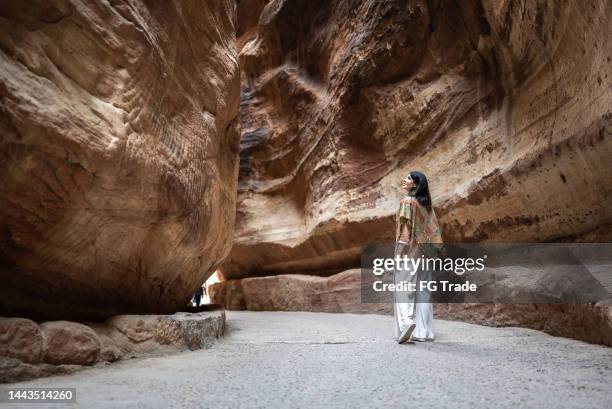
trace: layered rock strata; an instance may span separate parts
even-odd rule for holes
[[[612,42],[612,6],[610,2],[538,0],[449,2],[416,0],[274,1],[240,1],[238,35],[242,80],[240,121],[242,129],[240,174],[235,242],[229,258],[221,267],[227,279],[290,273],[328,275],[359,265],[360,248],[364,243],[393,240],[393,216],[401,193],[397,183],[408,171],[417,169],[429,176],[435,209],[441,218],[445,240],[459,242],[608,241],[612,239],[612,183],[609,161],[612,151]]]

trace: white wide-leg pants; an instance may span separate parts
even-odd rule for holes
[[[426,287],[421,290],[419,282],[423,281],[427,282],[432,280],[432,274],[430,270],[420,269],[411,275],[411,269],[394,269],[394,283],[398,284],[403,281],[415,284],[416,291],[394,291],[394,300],[395,336],[397,340],[404,328],[408,325],[411,320],[416,324],[412,337],[434,339],[433,324],[433,307],[431,303],[431,293]],[[412,246],[400,243],[396,243],[395,250],[395,256],[403,257],[405,255],[410,258],[419,258],[422,253],[417,245]]]

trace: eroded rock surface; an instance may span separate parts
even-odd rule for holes
[[[156,356],[190,350],[208,348],[225,332],[225,311],[220,309],[195,313],[180,312],[172,315],[121,315],[112,317],[103,323],[82,323],[67,321],[55,321],[45,322],[39,325],[32,321],[19,318],[0,318],[0,383],[10,382],[58,374],[70,373],[91,365],[103,365],[120,360],[144,356]]]
[[[18,318],[0,318],[0,356],[18,359],[26,363],[37,363],[41,361],[44,353],[44,340],[42,331],[36,323],[28,319]]]
[[[0,162],[0,315],[45,318],[106,318],[117,313],[174,312],[215,269],[229,251],[234,222],[238,153],[239,70],[235,38],[236,5],[234,1],[113,1],[50,0],[0,3]]]
[[[392,314],[392,302],[380,303],[363,302],[361,294],[361,269],[352,269],[328,277],[310,276],[294,274],[236,279],[217,283],[208,288],[212,301],[232,310],[283,311],[302,311],[340,313],[359,313]],[[456,320],[491,326],[518,326],[536,329],[555,335],[578,339],[584,341],[612,346],[612,309],[610,301],[594,303],[570,304],[559,299],[555,303],[552,291],[550,295],[551,303],[502,304],[498,303],[434,303],[434,318]],[[530,290],[539,295],[545,293],[546,288],[531,288]]]
[[[240,119],[242,131],[238,211],[234,247],[222,270],[226,278],[292,273],[327,275],[359,265],[359,253],[362,243],[393,240],[393,217],[399,197],[398,182],[409,170],[421,170],[430,178],[433,200],[441,220],[446,241],[606,241],[611,239],[612,182],[609,161],[612,154],[612,78],[610,71],[612,52],[612,3],[562,0],[452,2],[415,0],[271,1],[262,9],[262,1],[240,1],[238,20],[242,82]]]
[[[209,292],[212,302],[233,310],[272,311],[294,311],[364,313],[385,312],[391,311],[390,304],[366,304],[360,302],[360,292],[361,278],[359,269],[352,269],[327,277],[296,274],[247,278],[216,283],[209,287]]]
[[[64,321],[53,321],[42,323],[41,329],[44,335],[46,344],[44,360],[46,363],[53,364],[91,365],[97,361],[100,353],[100,343],[95,333],[92,329],[85,325],[74,322]]]

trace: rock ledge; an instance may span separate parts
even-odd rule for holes
[[[38,324],[25,318],[0,318],[0,383],[15,382],[40,377],[73,372],[87,366],[102,365],[123,359],[145,356],[166,354],[211,347],[215,340],[224,335],[225,323],[225,310],[220,309],[195,313],[179,312],[172,315],[117,315],[102,323],[79,323],[67,321],[51,321]]]

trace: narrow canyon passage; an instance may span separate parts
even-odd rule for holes
[[[440,408],[612,408],[612,70],[612,0],[162,0],[40,0],[0,2],[0,321],[0,409],[10,387],[75,387],[77,402],[66,407],[99,408],[359,408],[363,407]],[[413,326],[405,309],[403,330],[394,337],[393,298],[370,297],[377,279],[369,260],[385,261],[372,246],[399,250],[401,243],[446,245],[443,271],[432,280],[478,285],[484,298],[441,289],[442,297],[415,314],[415,322],[429,322],[433,311],[435,342],[398,344],[410,337]],[[401,278],[394,268],[385,268],[380,277]],[[488,246],[516,244],[507,254]],[[468,268],[488,257],[481,270]],[[199,306],[203,294],[210,305]]]
[[[12,385],[16,387],[76,387],[77,403],[67,407],[98,408],[181,408],[188,407],[219,408],[255,407],[261,408],[298,407],[478,408],[501,407],[576,408],[611,407],[610,385],[612,352],[610,348],[552,336],[533,330],[518,328],[493,328],[458,322],[436,320],[436,342],[398,345],[392,337],[392,318],[388,316],[297,312],[247,312],[227,311],[227,335],[211,349],[160,357],[124,361],[107,368],[95,368],[72,375],[41,379]]]

